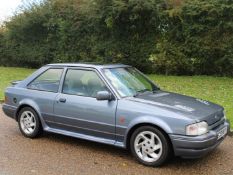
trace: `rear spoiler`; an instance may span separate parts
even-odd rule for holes
[[[10,83],[14,86],[21,82],[21,80],[15,80],[17,81],[13,81]]]

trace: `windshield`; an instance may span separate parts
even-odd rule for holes
[[[154,84],[147,79],[144,75],[134,68],[130,67],[126,67],[122,68],[113,68],[103,69],[103,71],[105,75],[115,89],[120,95],[121,97],[134,96],[147,91],[151,91],[152,92],[158,89]]]

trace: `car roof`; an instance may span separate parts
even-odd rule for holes
[[[95,63],[55,63],[53,64],[47,64],[47,66],[65,67],[79,67],[94,68],[113,68],[126,67],[130,67],[129,65],[121,64],[111,64]]]

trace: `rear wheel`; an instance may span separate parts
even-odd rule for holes
[[[29,107],[24,107],[26,108],[21,109],[18,115],[18,120],[19,128],[21,132],[25,137],[34,138],[38,136],[42,133],[42,129],[40,121],[38,115],[33,109]]]
[[[170,145],[168,140],[164,134],[158,129],[154,127],[150,126],[142,126],[134,131],[130,140],[130,145],[131,151],[135,158],[141,163],[148,166],[159,166],[163,164],[168,158],[171,152]]]

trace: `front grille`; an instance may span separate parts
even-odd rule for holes
[[[209,126],[209,130],[213,130],[220,126],[221,125],[226,121],[224,117],[222,117],[222,118],[213,124]]]
[[[206,120],[209,125],[210,126],[215,125],[213,124],[220,122],[218,121],[222,120],[223,117],[224,119],[224,115],[223,111],[219,111],[217,112],[216,112],[206,117]]]

